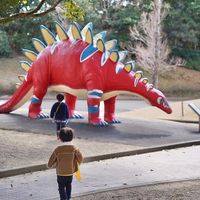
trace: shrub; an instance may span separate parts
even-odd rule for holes
[[[172,53],[173,51],[173,54],[186,60],[187,61],[186,66],[188,68],[200,71],[200,50],[187,49],[179,48],[173,48]]]
[[[11,49],[8,41],[8,37],[6,32],[1,30],[0,31],[0,57],[9,57],[10,53],[11,53]]]

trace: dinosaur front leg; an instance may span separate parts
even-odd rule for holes
[[[108,124],[108,123],[104,121],[101,119],[100,119],[99,115],[100,99],[102,96],[103,92],[100,90],[95,89],[88,91],[88,97],[87,101],[88,107],[88,117],[89,123],[93,125],[97,125],[98,127],[98,125],[103,126]]]
[[[77,119],[82,119],[83,117],[80,113],[76,112],[75,109],[76,101],[77,97],[73,95],[66,93],[65,96],[65,100],[67,105],[69,109],[69,114],[70,118]]]
[[[105,101],[104,102],[104,120],[109,123],[121,123],[120,121],[115,118],[115,107],[116,97],[117,96],[113,97]]]
[[[31,103],[29,107],[29,111],[28,115],[29,117],[34,119],[41,118],[48,118],[48,114],[47,116],[46,114],[42,113],[41,106],[43,98],[46,93],[47,89],[46,87],[44,88],[38,86],[34,88],[34,92],[32,97],[31,99]]]

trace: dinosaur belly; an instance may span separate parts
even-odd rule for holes
[[[71,88],[67,86],[63,85],[57,85],[53,86],[50,86],[49,89],[50,91],[54,91],[59,92],[68,93],[72,95],[86,99],[87,99],[87,90],[85,89],[79,89]],[[125,91],[117,90],[114,91],[104,92],[102,96],[101,101],[104,101],[120,94],[124,94],[133,95],[133,93]]]

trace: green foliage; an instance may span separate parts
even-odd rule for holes
[[[4,31],[0,30],[0,57],[7,57],[9,56],[11,52],[10,45],[9,45],[7,33]]]
[[[124,42],[128,40],[129,40],[129,26],[136,24],[139,18],[140,14],[137,8],[136,8],[132,5],[131,4],[127,6],[120,5],[116,3],[111,3],[110,0],[108,4],[105,8],[104,2],[96,0],[78,0],[77,2],[85,11],[84,23],[82,24],[85,24],[89,22],[93,22],[95,29],[94,31],[98,32],[104,30],[108,31],[107,32],[107,39],[114,38],[118,39],[120,42]]]
[[[194,69],[195,70],[200,71],[200,58],[196,59],[193,59],[195,60],[189,59],[187,63],[188,68]]]
[[[78,22],[83,26],[89,22],[92,22],[94,24],[95,28],[94,32],[95,31],[97,31],[97,32],[104,29],[104,27],[103,23],[98,23],[103,20],[102,19],[101,6],[100,1],[96,0],[76,0],[77,4],[83,9],[85,13],[84,16],[84,21],[82,22]]]
[[[79,20],[83,21],[84,17],[84,10],[79,6],[78,5],[76,2],[69,0],[65,0],[64,3],[64,7],[65,11],[64,14],[67,19],[72,22],[75,21]]]
[[[27,0],[1,0],[0,3],[0,17],[5,17],[10,15],[14,13],[18,10],[19,10],[20,7],[27,3]]]
[[[200,29],[200,0],[184,0],[180,1],[168,0],[171,6],[170,7],[168,16],[166,17],[165,24],[165,32],[167,33],[169,41],[169,45],[170,45],[172,49],[172,53],[177,56],[179,56],[187,61],[186,65],[193,69],[200,70]]]
[[[51,27],[53,23],[53,21],[50,16],[44,16],[46,17],[31,19],[33,20],[28,19],[24,19],[13,22],[8,25],[7,25],[4,27],[7,32],[9,39],[11,45],[14,50],[20,53],[21,52],[23,48],[25,48],[36,51],[35,50],[33,47],[31,40],[33,37],[43,40],[40,30],[40,25],[43,24],[48,27]]]
[[[187,61],[186,65],[188,69],[189,68],[200,71],[200,50],[187,49],[179,48],[173,48],[172,51],[173,54],[179,57],[183,58]]]
[[[170,1],[171,5],[171,7],[169,11],[169,15],[166,17],[165,24],[165,32],[167,33],[170,43],[170,44],[173,48],[175,46],[181,48],[188,48],[199,49],[200,47],[200,0],[195,0],[187,1],[189,0],[185,0],[181,1]]]
[[[108,11],[108,15],[109,17],[107,21],[106,19],[104,23],[107,23],[108,27],[111,29],[111,33],[114,38],[118,38],[120,42],[124,42],[128,40],[129,40],[129,27],[135,25],[138,21],[140,16],[138,11],[135,7],[130,5],[131,6],[123,7],[125,6],[117,7],[110,7],[110,9]]]

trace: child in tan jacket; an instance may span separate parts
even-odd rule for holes
[[[77,148],[72,144],[73,134],[73,129],[66,127],[60,130],[59,134],[59,138],[62,143],[63,141],[63,145],[57,147],[53,152],[50,158],[49,157],[48,167],[51,168],[55,167],[57,176],[58,188],[60,196],[60,200],[70,200],[71,198],[71,193],[72,185],[71,187],[73,177],[73,173],[77,172],[78,168],[78,165],[82,162],[83,158],[81,153],[78,148]]]

